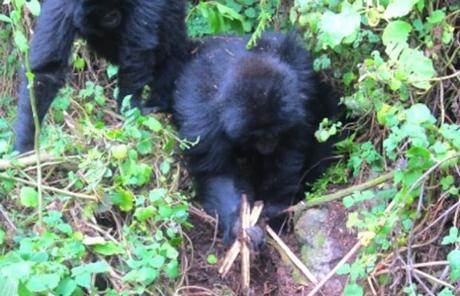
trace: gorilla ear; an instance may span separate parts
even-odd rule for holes
[[[279,55],[282,61],[294,66],[298,64],[299,62],[303,64],[304,60],[309,59],[309,54],[305,49],[300,37],[298,30],[292,30],[287,34],[285,35],[283,40],[281,40],[279,50]]]

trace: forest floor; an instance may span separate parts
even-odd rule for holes
[[[191,295],[232,295],[241,293],[241,275],[240,256],[236,260],[231,269],[224,279],[219,273],[219,268],[228,250],[216,236],[215,222],[205,218],[201,215],[192,215],[190,222],[195,226],[186,232],[192,244],[185,251],[187,259],[186,267],[187,277],[184,288]],[[251,295],[263,296],[276,295],[284,296],[293,295],[306,295],[315,287],[306,277],[302,275],[280,246],[272,239],[268,239],[266,244],[258,253],[252,253],[251,260]],[[321,227],[328,239],[332,239],[335,245],[341,247],[339,253],[327,263],[334,266],[356,242],[355,234],[346,229],[346,217],[347,212],[340,203],[335,202],[326,206],[329,217]],[[338,296],[342,294],[347,281],[347,276],[334,275],[321,291],[323,295]],[[289,230],[280,231],[279,236],[286,245],[297,257],[301,258],[301,247],[292,228],[292,221]],[[209,264],[208,259],[208,254],[213,254],[220,260],[215,264]]]

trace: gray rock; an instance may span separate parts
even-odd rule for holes
[[[295,225],[295,232],[297,240],[301,243],[301,259],[309,270],[319,279],[323,278],[334,266],[340,258],[344,255],[339,242],[329,235],[333,228],[333,221],[329,221],[330,217],[329,210],[324,208],[320,209],[310,209],[301,214]],[[339,291],[343,289],[343,285],[340,280],[333,279],[326,285],[331,289]]]

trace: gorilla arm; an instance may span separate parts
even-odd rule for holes
[[[302,128],[298,128],[296,132],[292,133],[287,141],[281,144],[280,150],[276,151],[275,155],[267,157],[264,162],[263,167],[259,172],[260,183],[256,190],[257,199],[264,199],[266,202],[264,210],[266,216],[269,217],[274,224],[278,222],[276,218],[280,213],[294,201],[299,192],[303,187],[301,182],[303,182],[303,171],[305,163],[305,151],[308,151],[308,147],[304,140],[308,136],[302,132]]]
[[[73,1],[49,0],[44,2],[42,9],[42,13],[37,23],[30,50],[30,61],[31,69],[35,76],[34,83],[34,89],[37,102],[37,109],[40,122],[42,121],[54,98],[57,92],[65,83],[65,76],[73,42],[76,34],[76,30],[73,21],[73,13],[75,6]],[[27,77],[22,73],[17,115],[15,126],[16,137],[16,142],[15,149],[22,153],[33,149],[35,128],[30,101]]]

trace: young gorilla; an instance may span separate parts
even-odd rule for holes
[[[170,1],[166,0],[46,0],[42,7],[42,13],[38,20],[30,49],[30,62],[32,71],[35,75],[35,83],[34,87],[40,122],[43,119],[57,92],[64,84],[73,42],[77,36],[82,37],[96,53],[113,63],[119,65],[118,81],[120,90],[118,100],[119,108],[126,95],[132,95],[131,102],[132,107],[142,107],[141,96],[144,86],[149,85],[152,91],[150,110],[169,109],[175,79],[186,56],[187,48],[185,22],[185,0]],[[16,143],[16,150],[23,152],[33,149],[33,136],[35,130],[25,75],[23,75],[20,90],[17,118],[15,129],[17,138]]]
[[[248,38],[228,37],[216,37],[203,40],[194,58],[185,68],[176,86],[174,113],[181,135],[186,139],[199,141],[197,145],[185,151],[185,158],[189,171],[194,178],[197,186],[197,193],[208,213],[217,214],[226,245],[234,240],[236,223],[239,218],[240,197],[245,192],[251,200],[265,200],[265,214],[273,222],[281,222],[280,212],[302,195],[305,182],[317,177],[325,169],[326,163],[317,164],[331,153],[331,144],[318,144],[313,135],[323,118],[335,115],[337,104],[321,87],[312,69],[309,56],[294,34],[265,34],[251,51],[245,50]]]

